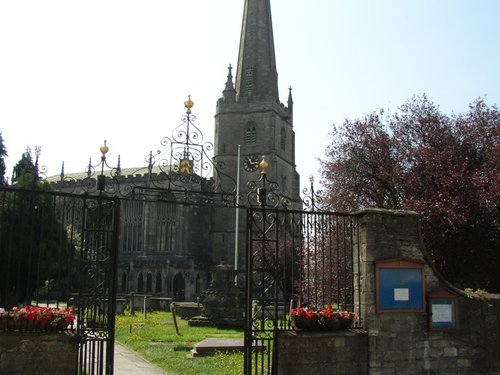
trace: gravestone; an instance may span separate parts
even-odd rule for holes
[[[235,285],[235,272],[231,265],[220,264],[215,267],[211,284],[204,293],[201,316],[197,316],[189,320],[189,325],[196,326],[244,327],[244,295],[242,290]]]

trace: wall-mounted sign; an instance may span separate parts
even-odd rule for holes
[[[453,330],[457,329],[458,323],[457,314],[458,296],[455,294],[445,289],[439,289],[428,294],[429,306],[429,329],[434,330]]]
[[[376,261],[376,278],[377,312],[425,312],[424,269],[424,264],[415,261],[399,260]]]

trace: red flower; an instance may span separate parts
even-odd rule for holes
[[[75,316],[73,314],[74,308],[65,308],[43,307],[31,306],[27,305],[20,309],[14,308],[12,310],[18,313],[21,318],[25,320],[34,321],[38,321],[48,323],[56,322],[62,319],[69,323],[75,320]]]
[[[314,310],[307,307],[303,308],[302,307],[298,307],[295,309],[291,309],[290,314],[292,316],[302,316],[306,318],[307,320],[311,320],[315,318],[316,313]]]
[[[290,316],[298,316],[303,317],[309,320],[316,318],[326,321],[336,319],[355,320],[357,316],[353,313],[346,311],[336,310],[332,304],[330,304],[318,310],[308,307],[298,307],[295,309],[292,308],[290,311]]]

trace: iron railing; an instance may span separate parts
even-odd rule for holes
[[[353,216],[345,214],[268,209],[264,208],[249,208],[247,215],[246,323],[245,332],[245,374],[275,374],[278,358],[277,332],[292,329],[290,317],[290,308],[300,306],[308,306],[319,308],[332,304],[335,309],[346,310],[360,314],[358,279],[359,259],[356,244],[357,227]],[[361,322],[357,319],[352,326],[360,326]]]
[[[57,308],[74,308],[75,321],[70,325],[58,328],[76,336],[78,345],[78,373],[93,374],[113,374],[115,296],[116,292],[117,230],[119,222],[119,203],[114,199],[102,196],[75,195],[39,190],[25,190],[4,187],[0,189],[0,282],[0,307],[7,311],[27,305]]]

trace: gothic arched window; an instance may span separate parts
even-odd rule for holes
[[[141,272],[138,277],[137,286],[137,291],[140,293],[142,293],[144,288],[144,284],[143,275]]]
[[[176,206],[174,203],[160,202],[156,204],[157,215],[156,224],[156,251],[171,252],[175,247],[176,239],[175,235],[176,223]]]
[[[122,273],[121,284],[121,290],[122,292],[126,292],[127,290],[127,276],[126,272],[124,272]]]
[[[146,283],[146,293],[151,293],[152,291],[152,274],[150,273],[147,274]]]
[[[257,138],[257,134],[255,125],[253,122],[249,122],[247,125],[247,127],[245,135],[245,144],[249,144],[256,143]]]
[[[132,252],[143,251],[143,236],[144,214],[144,202],[140,201],[124,201],[123,206],[124,217],[123,238],[123,251],[128,252]]]
[[[161,293],[162,289],[162,277],[160,272],[159,271],[156,275],[155,292],[156,293]]]

